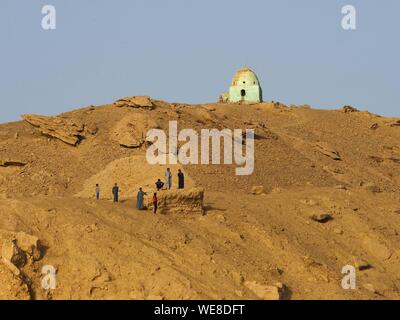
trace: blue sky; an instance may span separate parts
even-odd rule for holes
[[[45,0],[0,0],[0,122],[17,121],[20,114],[31,113],[52,115],[93,104],[105,104],[121,97],[133,95],[146,95],[173,102],[199,103],[216,101],[220,93],[227,90],[235,70],[243,66],[250,66],[258,75],[263,87],[264,99],[279,101],[288,104],[309,104],[317,108],[338,108],[346,104],[383,115],[400,117],[400,37],[400,0],[328,0],[240,0],[112,0]],[[357,31],[344,31],[341,26],[341,7],[348,4],[357,8]],[[57,11],[57,30],[45,31],[41,28],[42,7],[47,4],[54,5]]]

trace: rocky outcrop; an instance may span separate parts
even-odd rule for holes
[[[0,230],[1,259],[0,260],[0,299],[8,298],[23,299],[32,299],[31,291],[31,284],[32,282],[24,271],[24,266],[31,266],[32,270],[36,270],[36,266],[32,268],[32,264],[41,258],[41,245],[39,240],[37,237],[27,234],[24,232],[11,232],[3,230]]]
[[[186,190],[165,190],[157,194],[158,198],[158,213],[165,214],[204,214],[203,204],[204,194],[204,189],[200,188],[193,188]],[[150,209],[152,206],[150,203],[149,205]]]
[[[134,96],[132,97],[128,97],[121,99],[117,100],[114,104],[115,106],[120,107],[142,108],[147,109],[154,109],[154,105],[151,98],[148,96]]]
[[[41,246],[39,238],[35,236],[22,232],[18,232],[15,237],[17,242],[18,247],[27,255],[28,260],[35,261],[37,261],[41,259]]]
[[[375,123],[371,125],[370,128],[372,130],[377,130],[379,128],[379,124],[377,123]]]
[[[9,267],[11,263],[14,267],[19,268],[24,266],[26,262],[26,258],[24,252],[17,246],[16,241],[15,239],[8,241],[4,241],[2,245],[2,251],[1,251],[3,262]],[[12,270],[15,274],[15,270],[13,267]]]
[[[4,160],[0,159],[0,167],[24,167],[27,163],[27,162],[19,160]]]
[[[22,232],[15,233],[11,233],[1,237],[3,238],[1,252],[2,260],[14,273],[21,268],[27,263],[37,261],[41,258],[41,247],[39,239],[36,237]]]
[[[360,258],[356,258],[354,262],[355,267],[360,271],[362,271],[367,270],[372,268],[372,266],[369,262],[365,260]]]
[[[390,124],[391,127],[395,127],[400,126],[400,120],[397,120],[391,123]]]
[[[136,113],[131,115],[124,118],[117,124],[112,132],[112,139],[118,142],[122,147],[131,148],[139,148],[145,143],[146,137],[148,130],[153,129],[159,128],[159,124],[154,120],[143,114],[139,113]]]
[[[27,122],[36,128],[44,135],[56,138],[70,145],[76,146],[84,137],[84,126],[83,124],[73,120],[59,117],[53,117],[33,115],[22,115],[22,118]]]
[[[281,300],[285,298],[286,292],[286,287],[282,283],[278,283],[274,286],[266,285],[261,284],[255,281],[245,281],[244,284],[247,288],[253,292],[257,297],[263,300]]]
[[[347,113],[359,112],[359,110],[354,107],[350,106],[351,105],[346,105],[342,108],[342,112]]]
[[[262,186],[253,186],[251,190],[251,193],[254,195],[261,195],[265,193],[264,187]]]
[[[318,214],[314,214],[309,217],[314,221],[321,223],[325,223],[333,219],[333,216],[329,213],[322,213]]]
[[[341,156],[340,156],[339,152],[332,148],[331,146],[324,142],[317,142],[315,145],[317,151],[318,151],[324,155],[325,155],[333,159],[334,160],[341,160]]]

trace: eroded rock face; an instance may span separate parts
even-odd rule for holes
[[[317,222],[321,223],[325,223],[333,219],[333,218],[332,214],[328,213],[320,213],[318,214],[314,214],[310,216],[311,219]]]
[[[148,130],[153,129],[159,128],[159,124],[154,120],[145,115],[140,113],[136,113],[124,118],[117,124],[112,133],[112,138],[118,142],[121,146],[128,148],[138,148],[142,146],[145,142],[146,136]]]
[[[342,109],[342,112],[347,113],[359,112],[359,110],[354,107],[349,105],[345,105]]]
[[[58,139],[68,144],[75,146],[84,138],[84,125],[76,121],[59,117],[53,117],[33,115],[22,115],[22,118],[27,122],[39,130],[43,135],[50,136]]]
[[[251,190],[251,193],[254,195],[261,195],[265,193],[264,187],[262,186],[253,186]]]
[[[158,201],[158,213],[165,214],[172,214],[176,213],[185,214],[204,214],[203,204],[204,194],[204,189],[200,188],[193,188],[186,190],[171,190],[159,192],[157,193]]]
[[[16,235],[16,239],[18,247],[33,261],[36,261],[41,259],[41,246],[39,238],[35,236],[22,232],[18,232]]]
[[[12,160],[6,159],[8,160],[0,159],[0,167],[22,167],[26,165],[27,163],[27,162],[19,160]]]
[[[400,126],[400,120],[397,120],[393,122],[390,124],[391,127],[395,127]]]
[[[41,247],[39,239],[37,237],[27,234],[24,232],[11,232],[1,229],[0,230],[0,241],[1,251],[0,264],[0,300],[5,299],[24,299],[28,300],[33,298],[31,295],[31,280],[26,273],[26,268],[32,268],[32,264],[41,258]]]
[[[120,107],[144,108],[150,109],[154,109],[154,105],[150,97],[148,96],[134,96],[132,97],[128,97],[121,99],[117,100],[114,104],[115,106]]]
[[[375,123],[371,125],[370,128],[372,130],[377,130],[379,128],[379,124],[377,123]]]
[[[24,252],[17,246],[16,241],[17,240],[4,240],[2,246],[2,250],[1,250],[3,262],[5,261],[6,265],[8,265],[7,262],[9,262],[15,266],[16,267],[22,267],[24,266],[26,262],[26,258]]]
[[[372,268],[371,264],[367,261],[363,259],[359,258],[356,258],[354,264],[358,270],[362,271],[367,270],[371,268]]]
[[[41,259],[41,246],[39,238],[25,233],[26,232],[19,232],[17,233],[6,233],[1,236],[2,240],[1,254],[2,256],[3,262],[5,261],[9,262],[18,268],[21,268],[29,261],[33,262]]]
[[[285,290],[285,286],[281,283],[277,283],[275,286],[265,285],[261,284],[255,281],[246,281],[244,284],[247,288],[253,292],[256,296],[263,300],[281,300],[284,298],[286,289]]]
[[[315,145],[316,149],[321,153],[333,159],[334,160],[342,160],[340,155],[338,151],[334,149],[328,144],[324,142],[317,142]]]

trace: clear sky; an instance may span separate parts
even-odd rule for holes
[[[45,0],[0,0],[0,122],[19,120],[19,114],[31,113],[52,115],[93,104],[105,104],[122,97],[134,95],[147,95],[172,102],[202,103],[216,101],[220,93],[227,91],[233,74],[239,67],[248,66],[257,73],[263,86],[264,100],[274,100],[289,104],[309,104],[317,108],[338,108],[346,104],[383,115],[400,117],[400,0],[245,0]],[[357,30],[345,31],[341,25],[341,8],[348,4],[355,6],[357,13]],[[42,7],[47,4],[54,5],[57,13],[56,30],[44,31],[41,26]]]

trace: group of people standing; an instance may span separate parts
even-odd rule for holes
[[[159,178],[155,184],[157,191],[164,190],[170,190],[172,187],[172,173],[170,169],[171,168],[167,168],[165,175],[165,183]],[[137,196],[137,209],[141,210],[145,209],[144,200],[144,196],[148,194],[143,191],[142,187],[140,187]],[[119,201],[119,193],[120,191],[117,183],[116,182],[112,189],[113,199],[114,204]],[[178,189],[184,189],[184,175],[180,168],[178,171]],[[156,213],[158,208],[158,202],[157,193],[155,192],[152,198],[153,209],[153,213]],[[99,200],[100,198],[100,188],[99,184],[96,184],[95,193],[96,199]],[[165,185],[165,189],[164,188]]]
[[[166,182],[165,183],[159,179],[158,179],[156,183],[155,183],[157,191],[159,191],[163,189],[165,185],[165,189],[169,191],[172,187],[172,173],[169,167],[166,171],[165,174],[165,178]],[[184,189],[184,175],[180,168],[179,170],[178,168],[178,175],[177,173],[178,179],[178,189]]]

